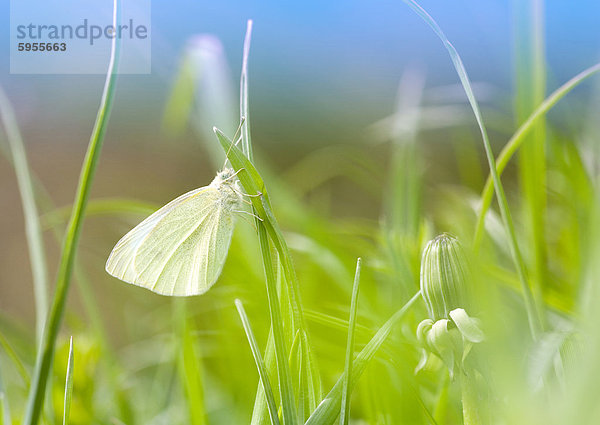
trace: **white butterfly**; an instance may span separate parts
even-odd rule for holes
[[[151,215],[120,239],[112,251],[106,263],[106,272],[126,282],[146,288],[163,295],[187,296],[203,294],[215,283],[220,274],[226,258],[232,237],[236,212],[243,212],[243,199],[234,170],[225,168],[220,172],[209,185],[186,193],[170,202]]]

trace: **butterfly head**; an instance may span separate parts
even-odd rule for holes
[[[221,202],[231,208],[238,207],[241,199],[242,193],[237,176],[238,172],[229,168],[224,168],[223,170],[219,171],[211,183],[211,186],[215,187],[223,196],[222,197]]]
[[[237,178],[236,177],[237,173],[232,169],[228,168],[224,168],[224,169],[218,172],[216,176],[210,184],[216,186],[226,185],[235,186],[237,182]]]

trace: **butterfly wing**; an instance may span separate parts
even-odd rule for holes
[[[196,295],[206,292],[218,278],[226,258],[233,230],[234,217],[231,211],[221,207],[219,191],[210,185],[187,193],[172,201],[157,211],[133,229],[118,242],[110,255],[106,265],[107,272],[120,279],[164,295]]]

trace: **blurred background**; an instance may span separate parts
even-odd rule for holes
[[[216,124],[231,136],[238,124],[238,95],[243,41],[248,18],[255,21],[248,69],[253,141],[260,169],[272,192],[274,208],[294,252],[303,281],[317,283],[306,289],[308,307],[345,316],[350,286],[339,291],[333,282],[350,281],[356,256],[372,256],[370,278],[380,283],[402,276],[410,282],[403,288],[367,288],[364,324],[380,323],[378,301],[394,312],[391,300],[404,298],[418,286],[418,256],[423,234],[413,237],[406,263],[393,272],[385,253],[385,235],[373,236],[390,206],[386,198],[393,175],[390,141],[417,140],[418,157],[400,164],[420,181],[415,221],[427,220],[430,229],[449,230],[470,239],[475,218],[459,209],[469,207],[455,198],[470,199],[481,192],[488,170],[478,130],[446,51],[433,32],[400,1],[294,2],[285,3],[228,1],[214,2],[176,0],[152,3],[152,74],[119,76],[114,106],[91,197],[95,199],[135,199],[138,213],[104,214],[101,207],[89,213],[77,255],[95,302],[111,343],[124,349],[119,356],[142,369],[157,359],[136,358],[146,345],[156,349],[171,331],[172,301],[109,278],[102,267],[115,242],[146,214],[184,192],[208,184],[219,166],[219,148],[209,128]],[[98,107],[104,75],[9,75],[7,42],[0,45],[0,83],[14,106],[31,166],[56,207],[68,207],[72,201],[81,164]],[[462,56],[489,127],[492,144],[498,152],[517,128],[516,105],[517,51],[521,48],[516,7],[519,1],[421,1],[422,6],[435,18]],[[10,334],[33,335],[35,321],[32,282],[19,192],[12,165],[0,156],[0,321]],[[254,230],[243,222],[234,243],[222,280],[205,296],[190,303],[194,315],[198,314],[197,336],[204,341],[204,355],[210,357],[220,344],[245,344],[241,330],[236,334],[220,333],[227,323],[237,323],[233,305],[234,297],[250,298],[249,313],[267,315],[260,309],[265,296],[257,254],[244,245]],[[548,93],[600,59],[600,3],[593,0],[570,2],[548,0],[543,9]],[[600,84],[594,78],[575,90],[549,114],[553,139],[567,134],[571,142],[598,144],[596,132]],[[73,285],[65,328],[83,335],[94,320],[78,286]],[[43,213],[50,281],[54,280],[60,247],[49,228],[65,219],[65,210],[51,208]],[[254,394],[222,391],[214,397],[213,408],[234,405],[241,396],[241,415],[248,415]],[[554,279],[557,303],[567,310],[575,301],[561,296],[574,291],[560,269]],[[504,178],[510,201],[518,199],[518,172],[513,164]],[[221,363],[222,374],[253,368],[249,355],[230,372]],[[343,335],[331,341],[325,336],[321,350],[344,345]],[[551,183],[567,193],[569,181],[550,178]],[[324,359],[325,369],[340,359],[341,351]],[[94,365],[94,341],[90,337],[89,364]],[[8,39],[9,25],[1,25],[0,38]],[[318,284],[323,282],[332,296],[323,297]],[[498,271],[499,280],[516,281]],[[511,267],[505,250],[499,258]],[[581,265],[573,259],[572,270]],[[266,329],[257,332],[264,340]],[[8,10],[1,15],[8,22]]]
[[[152,2],[152,75],[124,75],[119,78],[115,104],[93,196],[131,196],[160,204],[182,191],[205,184],[215,171],[206,163],[207,144],[214,144],[214,139],[196,143],[199,135],[187,132],[176,137],[165,132],[162,125],[165,108],[191,38],[201,34],[211,34],[221,40],[226,69],[225,77],[236,105],[243,38],[247,19],[252,18],[255,26],[250,62],[250,86],[256,150],[277,170],[284,170],[297,160],[326,145],[350,145],[361,149],[373,142],[372,126],[395,111],[400,80],[408,72],[427,88],[425,100],[431,104],[463,103],[464,96],[448,57],[434,34],[399,1],[306,2],[275,5],[269,2],[199,1]],[[8,75],[8,44],[0,45],[1,69],[0,82],[14,105],[32,164],[60,206],[70,202],[95,115],[104,77],[84,75]],[[423,0],[422,5],[435,17],[460,52],[484,106],[492,128],[501,130],[501,144],[516,124],[512,115],[515,65],[514,55],[516,18],[510,0],[478,2],[458,0],[450,4]],[[548,86],[550,90],[600,58],[600,39],[596,25],[600,12],[600,4],[592,0],[581,0],[575,6],[569,2],[547,1],[544,9],[548,70]],[[3,208],[0,272],[0,308],[28,319],[32,311],[30,282],[22,220],[14,173],[4,160],[0,165],[0,192]],[[568,125],[590,98],[589,85],[565,101],[567,114],[553,114],[560,125]],[[339,214],[379,216],[378,198],[366,198],[363,203],[345,202]],[[442,130],[427,133],[432,155],[450,148],[456,134]],[[464,132],[470,134],[475,130],[467,107],[453,111]],[[8,24],[0,27],[0,37],[8,39]],[[236,123],[214,123],[231,131]],[[351,187],[345,197],[352,199],[356,192]],[[434,173],[454,172],[435,167]],[[2,15],[8,23],[8,9]],[[377,194],[380,188],[370,188]]]

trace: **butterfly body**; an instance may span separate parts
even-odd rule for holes
[[[243,209],[242,196],[233,170],[225,169],[218,173],[210,185],[185,193],[158,210],[121,238],[109,256],[106,267],[108,273],[126,282],[146,288],[163,295],[188,296],[201,294],[207,291],[216,281],[223,267],[229,247],[235,222],[235,213]]]

